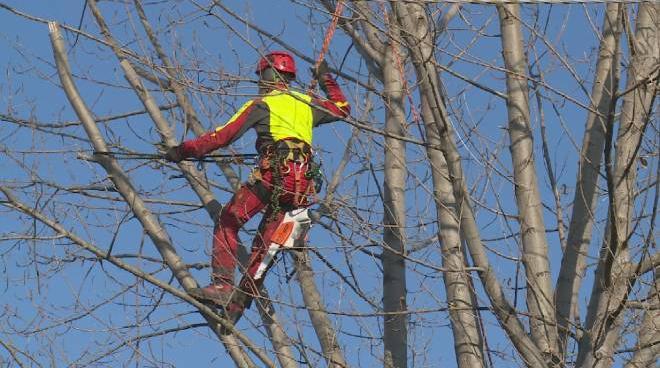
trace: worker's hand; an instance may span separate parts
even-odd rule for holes
[[[325,76],[329,74],[330,70],[326,61],[322,60],[317,69],[312,68],[310,69],[316,80],[317,80],[322,91],[327,94],[327,88],[325,84]],[[333,77],[328,77],[331,78]]]
[[[310,68],[311,72],[315,79],[321,81],[323,76],[331,72],[326,61],[322,60],[318,67],[319,68],[313,69],[315,68]]]
[[[172,162],[177,163],[183,160],[183,158],[179,150],[179,146],[175,146],[167,149],[164,154],[164,158],[168,161]]]

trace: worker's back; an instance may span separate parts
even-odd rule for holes
[[[293,91],[283,90],[273,90],[261,99],[267,105],[269,112],[269,132],[274,142],[289,138],[293,138],[311,145],[312,141],[313,115],[311,105],[312,97],[308,95]]]

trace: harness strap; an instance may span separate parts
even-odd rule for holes
[[[300,207],[306,204],[307,198],[312,194],[316,200],[315,180],[310,180],[303,189],[302,179],[312,179],[309,172],[312,168],[310,164],[312,152],[311,148],[307,143],[294,139],[285,139],[269,145],[263,149],[257,166],[251,174],[250,182],[253,186],[257,195],[264,201],[268,201],[271,211],[270,220],[274,219],[276,213],[281,211],[280,198],[284,191],[282,183],[283,176],[293,174],[294,183],[292,203],[294,207]],[[271,188],[267,188],[263,181],[263,173],[266,169],[272,172]],[[290,163],[294,163],[292,170]]]

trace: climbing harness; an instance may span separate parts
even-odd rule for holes
[[[271,220],[283,210],[280,204],[280,197],[284,194],[283,183],[283,176],[293,174],[294,182],[292,208],[307,206],[316,200],[309,201],[309,197],[314,196],[320,191],[322,178],[320,164],[314,160],[315,156],[309,145],[302,141],[294,139],[285,139],[270,145],[263,149],[263,152],[257,160],[248,182],[254,185],[266,186],[265,189],[271,193],[268,199],[271,212]],[[263,174],[269,170],[273,176],[267,187],[263,180]],[[303,188],[302,179],[308,180],[307,186]]]

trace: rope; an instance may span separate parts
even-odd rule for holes
[[[211,154],[199,159],[195,158],[185,158],[184,161],[205,162],[215,162],[220,161],[230,163],[244,163],[245,160],[252,160],[257,158],[258,154]],[[119,152],[115,151],[97,152],[96,151],[92,154],[97,155],[111,156],[115,159],[120,160],[130,160],[151,159],[155,160],[164,159],[162,154],[141,153]]]
[[[336,30],[341,13],[343,9],[344,0],[338,0],[337,3],[330,26],[326,30],[326,31],[322,47],[314,66],[314,70],[318,70],[318,68],[323,60],[329,48],[329,45],[333,37]],[[312,79],[310,89],[314,89],[318,81],[316,79]]]

